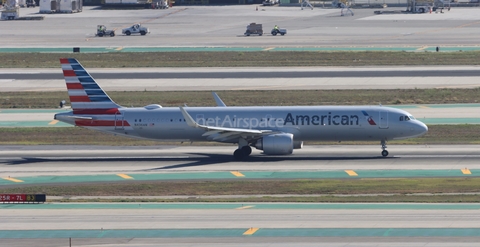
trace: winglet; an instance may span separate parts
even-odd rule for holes
[[[181,107],[180,108],[181,112],[187,123],[190,127],[194,127],[195,128],[199,127],[199,124],[195,122],[193,118],[188,114],[184,108],[184,107],[179,106]]]
[[[215,92],[212,92],[212,94],[215,100],[218,107],[226,107],[226,105],[221,99]]]

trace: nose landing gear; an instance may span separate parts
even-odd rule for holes
[[[385,149],[387,148],[386,143],[386,141],[384,140],[381,141],[382,149],[381,155],[384,157],[388,156],[389,154],[389,152]]]

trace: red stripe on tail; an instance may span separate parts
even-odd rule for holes
[[[91,102],[89,97],[87,96],[70,96],[70,101],[73,102]]]
[[[60,61],[61,64],[70,64],[70,61],[69,63],[68,58],[61,58]]]
[[[81,115],[85,114],[92,115],[110,115],[119,114],[118,108],[113,108],[109,109],[74,109],[73,113],[76,114]]]
[[[69,77],[76,76],[75,72],[72,70],[63,70],[63,72],[64,76]]]
[[[82,90],[84,89],[82,85],[80,84],[82,83],[67,83],[66,86],[67,84],[67,89],[82,89]]]
[[[130,126],[128,122],[124,120],[79,120],[78,119],[74,121],[77,126],[82,126],[101,127],[105,127],[122,126],[126,127]]]

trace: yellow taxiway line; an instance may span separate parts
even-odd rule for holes
[[[244,177],[246,176],[241,173],[237,171],[231,171],[232,174],[237,177]]]
[[[461,169],[462,173],[466,175],[471,175],[472,174],[470,170],[467,168],[463,168],[465,169]]]
[[[352,170],[345,170],[346,173],[350,176],[358,176],[358,174]]]
[[[4,177],[3,179],[18,183],[23,182],[24,182],[24,181],[10,177]]]
[[[253,235],[257,230],[258,232],[259,228],[249,228],[248,230],[243,233],[243,235]]]
[[[134,179],[134,178],[125,174],[117,174],[117,176],[119,176],[125,179]]]

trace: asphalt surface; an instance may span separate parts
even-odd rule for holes
[[[2,22],[2,42],[0,46],[5,48],[68,47],[109,47],[113,50],[122,50],[131,47],[263,47],[267,48],[286,47],[349,47],[352,51],[356,48],[372,46],[400,50],[404,47],[416,47],[420,52],[430,46],[478,46],[480,18],[477,8],[454,8],[444,13],[420,14],[374,15],[375,9],[354,9],[355,16],[341,16],[340,9],[326,8],[316,8],[312,10],[302,10],[298,7],[261,7],[257,12],[255,4],[241,6],[176,6],[167,10],[156,10],[150,9],[114,11],[85,6],[82,13],[45,15],[44,21],[20,21]],[[150,33],[145,36],[122,36],[120,30],[135,23],[141,23],[150,29]],[[264,36],[243,36],[247,25],[253,22],[263,24]],[[94,37],[97,24],[104,24],[109,29],[116,29],[116,37]],[[273,36],[268,33],[275,25],[288,29],[286,36]],[[20,16],[39,16],[37,8],[21,8]],[[405,10],[404,6],[387,10]]]
[[[169,146],[147,147],[113,147],[91,146],[3,146],[0,153],[1,177],[58,176],[77,175],[142,174],[161,174],[177,176],[179,172],[225,172],[231,179],[236,177],[229,173],[233,171],[248,172],[259,172],[264,171],[272,173],[279,172],[303,172],[339,171],[348,178],[343,170],[374,170],[378,171],[387,170],[456,170],[461,175],[461,169],[480,169],[478,145],[389,145],[390,157],[382,158],[381,153],[380,143],[378,146],[362,145],[305,146],[302,150],[294,150],[294,155],[282,156],[266,156],[261,154],[259,150],[253,150],[252,154],[246,162],[234,161],[232,157],[235,146]]]
[[[393,70],[389,71],[312,71],[298,72],[292,71],[286,72],[280,71],[258,72],[194,72],[188,73],[182,72],[178,73],[170,72],[165,72],[159,73],[153,72],[147,73],[143,72],[133,73],[123,73],[119,68],[117,73],[90,73],[93,77],[100,80],[103,79],[222,79],[229,78],[246,79],[269,78],[343,78],[388,77],[476,77],[480,76],[480,69],[474,70],[430,70],[418,71],[414,70],[410,71],[397,71]],[[45,80],[64,79],[63,74],[58,73],[24,74],[14,74],[4,73],[0,74],[0,80]]]
[[[1,205],[2,211],[7,214],[2,217],[3,223],[0,232],[3,246],[66,246],[72,240],[72,246],[246,246],[328,246],[464,246],[474,246],[478,243],[480,208],[479,204],[472,204],[467,207],[463,204],[316,204],[275,204],[235,203],[213,204],[192,203],[187,205],[179,204],[118,203],[114,204],[58,204],[36,205]]]
[[[67,246],[70,236],[74,246],[243,246],[403,246],[477,246],[479,241],[478,207],[442,209],[433,204],[429,209],[413,207],[387,209],[365,208],[356,204],[347,209],[307,209],[298,204],[293,205],[298,208],[280,209],[269,203],[265,210],[259,205],[228,205],[226,210],[207,204],[193,208],[180,204],[177,209],[153,209],[141,204],[135,204],[135,208],[125,209],[88,204],[75,208],[57,209],[48,205],[3,205],[2,210],[1,246]],[[2,22],[2,48],[12,51],[18,48],[64,47],[67,51],[75,47],[88,48],[109,47],[112,52],[129,51],[129,47],[163,47],[175,52],[175,47],[220,47],[230,50],[246,51],[259,46],[264,50],[277,50],[286,47],[304,50],[313,47],[348,50],[394,50],[431,51],[436,47],[452,47],[456,50],[477,49],[479,37],[480,16],[476,8],[453,8],[450,12],[415,15],[374,15],[372,9],[357,9],[354,16],[340,16],[340,9],[301,10],[297,7],[286,8],[280,7],[254,9],[253,5],[241,6],[195,7],[177,7],[167,10],[141,10],[107,11],[85,7],[83,13],[47,15],[44,21],[22,21]],[[0,146],[1,178],[53,176],[53,179],[76,175],[114,175],[121,172],[137,176],[144,174],[198,173],[242,171],[262,172],[321,172],[353,170],[359,173],[383,170],[429,172],[440,170],[460,173],[466,168],[475,175],[478,171],[478,146],[388,146],[392,157],[380,158],[380,146],[309,146],[291,156],[264,156],[255,151],[249,162],[232,162],[231,157],[234,147],[173,147],[163,146],[153,149],[142,147],[53,147]],[[408,71],[367,72],[344,70],[340,72],[285,72],[280,79],[271,70],[255,72],[260,78],[253,78],[241,72],[216,72],[207,76],[205,71],[182,73],[147,72],[147,78],[132,82],[139,73],[135,72],[124,73],[127,79],[101,78],[110,74],[101,72],[97,75],[101,86],[107,90],[209,90],[274,89],[413,88],[456,87],[471,88],[479,87],[477,68],[470,68],[463,73],[449,68],[450,73],[429,70],[417,72]],[[2,74],[0,91],[65,90],[65,85],[59,69],[41,80],[42,75],[36,74],[20,78],[9,69]],[[145,36],[117,36],[113,38],[94,38],[95,25],[102,24],[118,30],[138,22],[150,27],[151,33]],[[262,23],[266,32],[274,25],[289,29],[287,36],[244,37],[245,26],[252,22]],[[21,9],[21,16],[38,16],[38,9]],[[159,82],[158,76],[172,76]],[[177,79],[173,76],[189,78]]]

